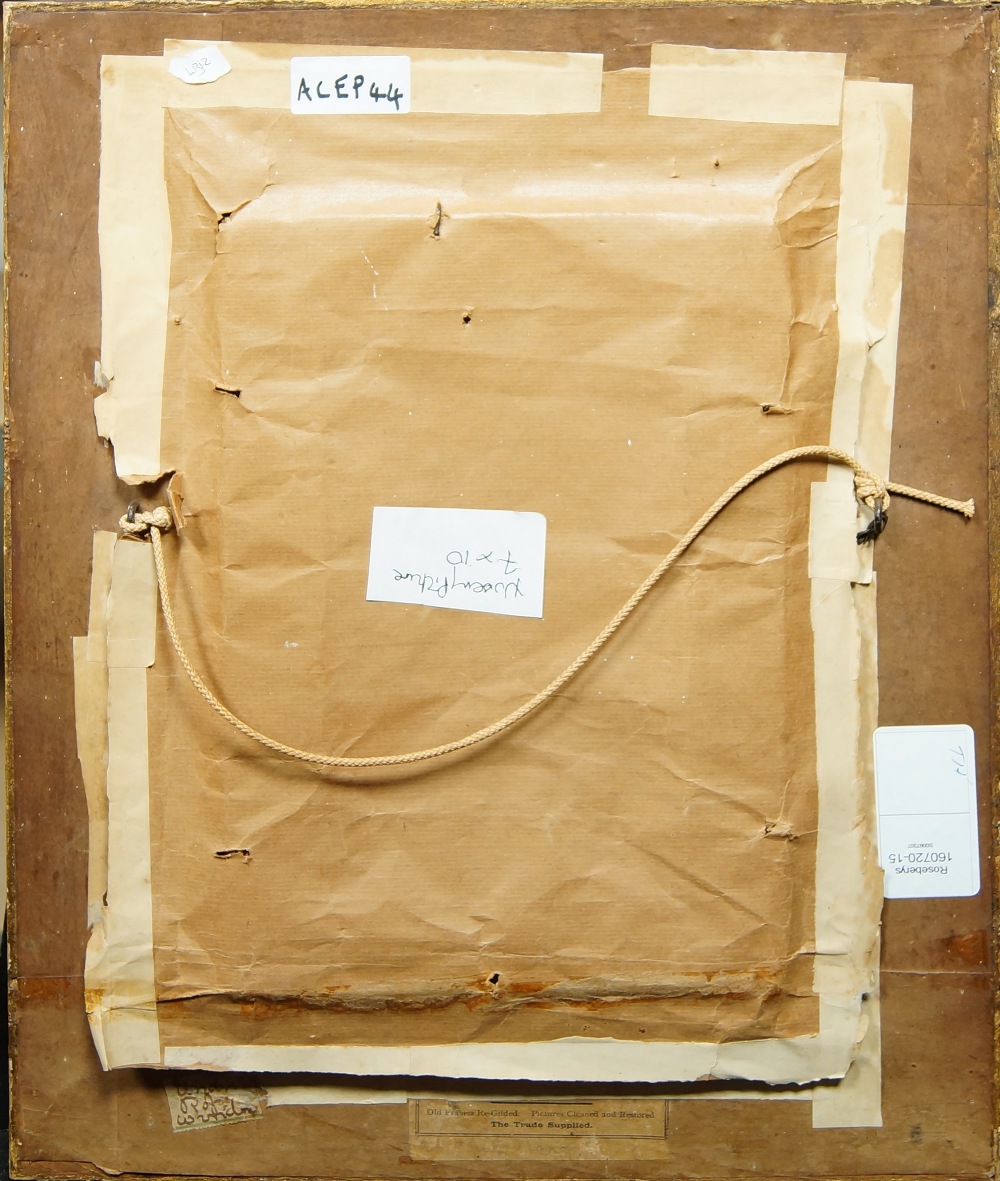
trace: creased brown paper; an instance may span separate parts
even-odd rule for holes
[[[114,443],[116,471],[123,481],[133,485],[158,478],[165,469],[159,452],[170,242],[163,175],[163,106],[288,106],[288,47],[266,47],[228,43],[223,47],[233,70],[209,86],[188,86],[169,74],[162,62],[146,57],[105,57],[102,61],[102,139],[100,223],[102,282],[102,374],[108,388],[94,400],[98,432]],[[601,110],[602,57],[596,54],[522,53],[411,50],[415,111],[493,114],[553,114]],[[294,53],[385,54],[388,48],[300,46]],[[168,40],[163,48],[168,61],[199,44]]]
[[[725,179],[702,154],[701,133],[639,116],[647,78],[617,77],[604,159],[616,182],[595,186],[578,176],[594,152],[592,119],[523,125],[427,120],[428,156],[410,125],[326,125],[318,131],[288,114],[242,112],[239,138],[220,136],[229,113],[170,112],[167,131],[175,249],[191,279],[175,276],[166,378],[179,391],[164,422],[165,455],[185,474],[187,528],[200,543],[179,551],[173,578],[199,602],[197,623],[186,593],[176,607],[211,667],[224,655],[229,686],[266,685],[267,725],[297,745],[369,753],[429,744],[501,715],[586,643],[646,570],[656,537],[677,533],[717,489],[764,456],[830,428],[804,377],[835,369],[834,336],[807,342],[808,361],[787,389],[790,254],[774,216],[794,216],[817,184],[833,217],[840,171],[836,132],[761,130],[730,148]],[[579,678],[564,700],[477,756],[378,787],[289,786],[278,822],[262,765],[165,766],[176,758],[177,695],[165,692],[153,766],[192,787],[165,799],[153,827],[218,832],[217,848],[249,848],[245,866],[205,859],[186,840],[161,868],[160,982],[164,991],[241,991],[246,980],[225,914],[199,932],[176,891],[227,873],[232,906],[246,889],[288,892],[269,876],[311,828],[336,823],[334,864],[305,860],[298,875],[302,896],[334,896],[284,948],[254,946],[256,987],[277,996],[328,989],[330,947],[337,947],[336,999],[345,1019],[398,998],[419,1009],[478,999],[537,1036],[595,998],[594,1033],[632,1023],[667,1033],[654,1013],[621,1011],[616,998],[663,1011],[670,996],[700,993],[704,1002],[674,1019],[689,1039],[726,1041],[727,1029],[795,1033],[811,1029],[812,715],[807,707],[781,725],[783,753],[731,783],[733,751],[764,744],[759,698],[721,730],[711,702],[731,680],[726,667],[689,657],[722,627],[738,660],[766,677],[809,676],[808,616],[788,614],[791,581],[804,581],[805,545],[783,530],[807,514],[785,485],[754,494],[774,523],[749,544],[735,532],[742,507],[705,543],[714,586],[695,600],[685,588],[708,577],[704,564],[686,566],[616,652]],[[528,509],[548,517],[546,620],[521,626],[368,603],[353,590],[365,568],[371,505],[397,503]],[[704,351],[714,319],[740,323],[744,293],[717,258],[737,253],[763,295],[757,323]],[[830,233],[802,265],[826,277],[830,318],[836,242]],[[451,794],[477,819],[454,841],[439,806]],[[719,388],[749,430],[721,447]],[[408,183],[373,193],[363,178],[367,158]],[[326,504],[308,539],[287,526],[306,503]],[[217,814],[204,775],[242,804]],[[322,700],[303,696],[310,664],[325,671]],[[266,700],[250,694],[233,708],[260,720]],[[679,467],[669,503],[646,494]],[[797,414],[767,418],[760,405],[793,400]],[[420,853],[447,840],[449,863],[430,865]],[[784,880],[801,858],[804,890],[790,895]],[[438,239],[427,222],[439,202],[449,217]],[[759,196],[746,182],[757,171],[776,178]],[[551,772],[574,751],[572,781]],[[219,449],[214,469],[196,457],[207,445]],[[524,166],[526,151],[545,161],[538,177]],[[460,1020],[468,1037],[482,1021],[476,1012]],[[479,193],[463,177],[496,177]],[[389,451],[372,464],[375,436]],[[427,1037],[440,1019],[423,1012]],[[664,159],[658,179],[645,158]]]

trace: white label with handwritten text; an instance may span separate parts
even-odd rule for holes
[[[967,897],[979,893],[980,885],[974,742],[973,730],[964,724],[943,726],[881,727],[875,731],[874,746],[878,825],[879,860],[885,874],[885,898]]]
[[[290,60],[291,112],[297,114],[404,114],[410,111],[410,60],[409,56],[374,56],[294,57]]]
[[[231,67],[218,45],[208,44],[171,59],[168,64],[169,73],[187,84],[202,84],[214,82],[230,72]]]
[[[493,510],[375,507],[373,517],[367,599],[522,617],[542,618],[543,608],[546,518],[538,513]]]

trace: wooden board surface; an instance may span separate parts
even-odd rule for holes
[[[989,850],[992,739],[988,512],[967,525],[927,507],[898,502],[878,550],[881,724],[968,723],[976,730],[985,887],[977,898],[886,903],[883,934],[884,1129],[812,1131],[807,1103],[672,1102],[667,1159],[647,1162],[415,1162],[410,1160],[406,1108],[397,1106],[271,1109],[264,1120],[185,1136],[172,1132],[161,1078],[130,1072],[102,1075],[86,1029],[81,965],[86,937],[86,809],[73,732],[71,635],[85,632],[92,530],[113,527],[131,494],[115,480],[111,452],[96,439],[91,408],[100,333],[100,290],[97,258],[98,70],[102,53],[159,54],[164,37],[600,51],[609,69],[646,65],[651,42],[661,40],[729,47],[847,51],[849,76],[914,83],[914,126],[892,467],[893,478],[986,504],[989,478],[987,405],[989,77],[996,13],[952,6],[800,7],[689,4],[638,8],[590,5],[574,8],[293,7],[276,9],[228,7],[213,10],[23,6],[9,12],[7,56],[8,535],[7,610],[10,805],[13,1095],[12,1144],[17,1176],[99,1176],[101,1168],[139,1174],[376,1177],[985,1176],[992,1164],[994,971]]]

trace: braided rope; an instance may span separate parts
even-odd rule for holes
[[[715,517],[746,488],[765,475],[790,462],[806,459],[821,459],[853,469],[856,499],[884,519],[890,493],[918,500],[971,517],[975,514],[973,501],[961,502],[898,484],[886,482],[862,468],[854,456],[833,447],[818,445],[790,449],[760,464],[727,489],[695,523],[645,579],[588,646],[544,689],[502,718],[462,738],[425,749],[393,755],[362,757],[331,756],[304,751],[269,738],[232,713],[213,693],[191,664],[180,638],[172,611],[160,534],[172,526],[169,510],[162,506],[150,512],[136,512],[133,505],[120,523],[123,532],[134,537],[148,535],[152,548],[164,620],[176,655],[194,686],[211,708],[240,733],[271,751],[323,768],[352,770],[407,765],[451,754],[481,743],[509,729],[557,694],[607,643],[671,567]]]

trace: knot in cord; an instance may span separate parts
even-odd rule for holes
[[[863,469],[855,469],[854,479],[856,499],[873,511],[880,509],[885,513],[889,504],[889,496],[885,482],[874,474]]]
[[[139,538],[147,536],[154,529],[160,532],[167,531],[173,527],[173,519],[169,509],[165,506],[160,506],[148,512],[139,511],[138,502],[134,502],[128,506],[127,512],[119,519],[119,527],[123,535]]]

